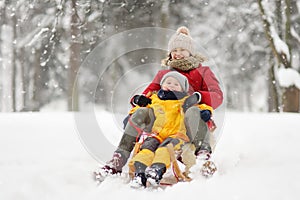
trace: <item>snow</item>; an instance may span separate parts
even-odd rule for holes
[[[293,26],[291,29],[291,34],[300,44],[300,35],[298,34],[294,28]]]
[[[227,112],[223,134],[218,144],[213,158],[219,169],[217,174],[212,179],[206,179],[198,176],[191,183],[181,183],[165,189],[152,190],[148,189],[134,190],[129,187],[125,178],[117,177],[110,177],[97,187],[91,178],[91,173],[98,166],[97,162],[85,149],[79,139],[75,126],[73,113],[63,112],[46,112],[42,113],[0,113],[1,136],[0,145],[0,199],[7,200],[33,200],[37,199],[50,200],[56,200],[70,199],[74,200],[107,199],[132,199],[141,198],[145,200],[149,199],[185,199],[198,197],[202,199],[243,200],[264,199],[281,200],[285,199],[292,200],[300,199],[300,175],[297,171],[300,167],[299,143],[300,137],[300,115],[288,113],[243,113]],[[106,125],[113,127],[115,122],[108,120],[107,112],[97,112],[97,120],[105,120]]]
[[[289,49],[286,43],[282,40],[281,40],[274,27],[272,26],[270,26],[271,35],[274,41],[274,44],[277,52],[282,53],[284,53],[285,54],[287,58],[285,59],[290,60],[290,56]]]
[[[38,33],[35,33],[34,35],[28,43],[27,46],[33,46],[33,44],[34,44],[40,39],[41,39],[42,34],[43,34],[49,31],[49,28],[41,28]]]
[[[290,68],[281,68],[279,69],[278,70],[278,78],[280,86],[285,87],[289,87],[294,85],[295,86],[300,89],[300,76],[298,72],[294,69]]]

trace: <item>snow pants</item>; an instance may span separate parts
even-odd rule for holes
[[[210,151],[212,151],[210,141],[211,134],[209,132],[207,125],[201,118],[200,110],[197,106],[192,106],[186,111],[185,116],[185,125],[187,130],[187,134],[191,142],[195,145],[196,149],[196,152],[203,149]]]
[[[151,132],[153,124],[155,120],[155,116],[153,111],[151,108],[141,107],[134,112],[130,118],[125,128],[124,133],[119,143],[118,147],[116,151],[122,155],[123,159],[127,161],[134,147],[136,140],[137,136],[139,135],[140,131]],[[206,123],[201,119],[200,112],[200,108],[194,106],[186,110],[185,117],[185,124],[188,136],[191,142],[195,145],[196,149],[195,153],[202,149],[207,149],[211,152],[211,148],[209,143],[210,139],[210,135]]]
[[[129,165],[129,167],[134,170],[131,170],[137,173],[143,173],[145,169],[146,168],[142,168],[142,172],[141,169],[136,169],[136,166],[135,168],[137,162],[141,163],[146,167],[147,167],[153,164],[159,164],[163,166],[167,169],[170,165],[171,163],[169,151],[167,147],[167,145],[171,143],[173,145],[174,149],[175,152],[180,150],[184,143],[185,142],[181,139],[177,138],[168,138],[166,139],[161,143],[156,139],[152,137],[148,137],[143,143],[141,146],[140,151],[130,160]]]

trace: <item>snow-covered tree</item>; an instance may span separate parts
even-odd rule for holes
[[[25,111],[29,110],[38,111],[44,106],[57,100],[64,100],[67,110],[77,110],[84,101],[90,101],[107,106],[110,102],[113,92],[117,89],[120,96],[128,90],[124,86],[138,84],[135,79],[125,80],[121,88],[115,88],[118,82],[126,72],[132,70],[137,66],[150,63],[158,63],[155,67],[149,67],[150,71],[138,71],[136,77],[150,81],[159,67],[160,60],[164,57],[166,52],[152,49],[144,49],[127,53],[115,59],[106,69],[104,78],[99,77],[99,68],[103,67],[100,62],[92,67],[83,69],[85,77],[78,91],[74,85],[79,66],[94,48],[99,44],[114,35],[133,28],[150,27],[161,27],[175,30],[180,26],[184,25],[189,28],[198,45],[205,48],[211,60],[216,63],[218,75],[224,83],[227,107],[231,109],[255,111],[279,111],[281,107],[285,111],[290,110],[290,106],[296,107],[298,95],[297,79],[292,83],[287,83],[286,73],[290,73],[297,77],[300,68],[299,57],[300,30],[299,3],[295,0],[257,1],[248,1],[220,0],[212,1],[200,0],[192,1],[176,0],[168,1],[164,0],[132,1],[99,1],[85,0],[30,1],[21,0],[17,1],[0,1],[0,9],[0,39],[0,77],[1,111]],[[116,54],[129,45],[126,40],[118,43],[113,42],[105,49],[112,54]],[[271,40],[266,40],[264,35],[266,22],[270,23],[269,30],[274,42],[274,49]],[[125,100],[117,96],[115,105],[128,104]],[[263,23],[259,20],[262,9],[265,13]],[[165,37],[158,37],[159,42],[169,40]],[[94,86],[95,82],[99,85]]]
[[[296,63],[293,58],[299,58],[299,46],[300,48],[299,36],[295,30],[299,28],[299,22],[300,14],[298,9],[299,5],[299,2],[291,0],[287,0],[283,1],[279,0],[270,2],[268,1],[258,0],[258,2],[261,14],[266,37],[269,42],[269,46],[272,52],[273,58],[271,65],[271,80],[273,84],[273,89],[271,95],[277,100],[274,106],[280,107],[283,111],[292,112],[300,112],[300,100],[299,96],[300,94],[300,82],[299,67],[295,66],[300,64],[297,60]]]

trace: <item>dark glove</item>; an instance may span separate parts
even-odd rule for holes
[[[201,118],[204,122],[208,122],[210,120],[211,116],[211,112],[208,110],[201,110],[200,112]]]
[[[187,109],[196,104],[199,102],[200,96],[199,97],[200,93],[194,93],[194,94],[190,96],[185,100],[183,105],[182,108],[183,106],[183,110],[185,113]]]
[[[138,105],[142,107],[144,107],[151,103],[152,102],[151,99],[146,97],[147,96],[141,95],[135,95],[133,98],[133,104]]]

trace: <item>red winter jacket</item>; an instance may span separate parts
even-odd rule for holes
[[[188,71],[182,71],[175,69],[171,69],[177,71],[182,74],[186,76],[188,80],[190,85],[189,90],[189,94],[192,94],[193,92],[197,92],[201,93],[202,98],[201,99],[201,103],[205,103],[205,104],[209,105],[215,109],[222,104],[223,100],[223,93],[219,87],[219,83],[217,79],[209,67],[200,65],[196,68]],[[155,77],[148,87],[144,90],[143,94],[147,95],[150,92],[157,91],[161,88],[160,85],[161,78],[168,72],[172,70],[160,70]]]

